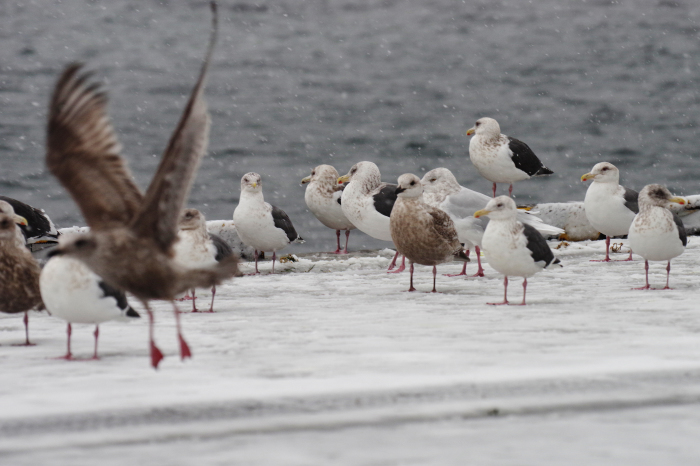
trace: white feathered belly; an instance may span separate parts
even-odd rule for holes
[[[79,260],[67,257],[55,257],[50,259],[41,272],[40,281],[40,289],[43,301],[51,315],[65,320],[72,323],[98,324],[106,321],[127,319],[113,297],[104,297],[103,291],[98,284],[100,278]]]
[[[274,227],[274,222],[270,212],[261,212],[239,205],[235,210],[233,215],[234,225],[243,243],[259,251],[277,251],[287,246],[290,242],[284,231],[278,228]]]
[[[312,193],[307,188],[305,199],[307,206],[318,220],[327,227],[336,230],[351,230],[355,228],[351,221],[347,218],[336,198],[331,198],[323,197],[319,194]]]
[[[630,228],[629,233],[630,246],[633,252],[642,256],[644,259],[652,261],[668,261],[678,256],[684,252],[684,247],[679,237],[677,229],[674,223],[672,228],[665,228],[661,225],[655,225],[650,227],[646,225],[641,225],[636,220]]]
[[[531,178],[525,171],[517,169],[511,158],[511,150],[506,146],[486,146],[480,143],[475,136],[470,143],[470,159],[475,167],[483,177],[490,181],[498,183],[513,183]]]
[[[586,216],[593,227],[604,235],[611,236],[620,236],[627,235],[631,224],[635,217],[635,213],[628,209],[624,204],[624,200],[620,197],[619,198],[611,197],[608,193],[597,190],[595,185],[591,185],[588,190],[584,201],[584,205]]]
[[[484,251],[486,259],[489,265],[499,272],[507,276],[518,276],[527,278],[535,274],[543,269],[546,264],[542,261],[535,264],[530,251],[526,246],[528,240],[521,234],[516,235],[515,239],[507,229],[493,224],[497,223],[492,220],[487,227],[482,240],[482,248]]]
[[[391,242],[390,218],[381,214],[375,210],[372,196],[363,196],[351,197],[344,194],[342,200],[342,208],[343,212],[353,225],[363,232],[377,239]],[[349,185],[346,192],[350,187]]]

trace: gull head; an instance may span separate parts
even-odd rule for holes
[[[258,174],[253,172],[249,172],[242,177],[241,182],[241,191],[244,192],[254,193],[255,192],[262,192],[262,187],[261,176]]]
[[[500,196],[490,200],[486,205],[485,208],[474,213],[474,217],[478,218],[482,216],[488,216],[494,220],[500,220],[514,218],[517,214],[517,208],[515,203],[509,196]]]
[[[417,198],[421,196],[423,192],[423,187],[419,178],[412,174],[409,173],[401,175],[398,179],[398,185],[395,191],[398,197],[405,198]]]
[[[488,117],[483,117],[476,121],[475,125],[467,131],[466,135],[471,135],[475,134],[484,137],[488,139],[498,138],[501,133],[500,126],[496,120]]]
[[[178,221],[178,228],[181,230],[194,230],[201,229],[203,226],[206,230],[206,220],[204,216],[201,212],[196,209],[188,208],[183,211]]]
[[[603,162],[596,164],[590,172],[583,175],[580,180],[584,181],[593,180],[594,182],[619,184],[619,170],[613,164],[606,162]]]

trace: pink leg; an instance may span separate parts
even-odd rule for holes
[[[337,248],[334,254],[339,254],[341,253],[340,246],[340,230],[336,230],[337,244]]]
[[[416,290],[413,285],[413,278],[414,266],[412,262],[410,265],[410,286],[408,290],[409,292],[416,291]]]
[[[432,293],[436,293],[436,266],[433,266],[433,286]],[[466,265],[466,262],[465,263]]]
[[[400,266],[395,270],[387,273],[399,273],[405,270],[405,256],[402,256],[402,262]]]
[[[215,297],[216,291],[216,287],[215,284],[212,288],[212,298],[210,306],[210,310],[207,312],[213,313],[213,305]]]
[[[29,319],[28,316],[28,311],[24,313],[23,320],[24,325],[25,329],[25,342],[20,344],[12,345],[15,346],[33,346],[36,344],[31,343],[29,339],[28,326]]]
[[[519,305],[526,305],[526,296],[527,280],[528,279],[524,278],[523,287],[523,300],[521,304]]]
[[[196,307],[196,300],[195,289],[193,289],[191,290],[192,294],[192,312],[199,312],[199,311]]]
[[[606,256],[604,260],[589,260],[592,262],[610,262],[609,254],[610,238],[609,236],[606,236]]]
[[[494,198],[496,197],[496,193],[497,185],[494,181],[493,186],[493,196]]]
[[[188,290],[185,295],[181,298],[176,299],[176,301],[184,301],[193,299],[189,294],[189,290]]]
[[[633,261],[632,252],[633,252],[630,248],[630,253],[628,258],[624,260],[619,260],[622,261]]]
[[[154,342],[154,316],[147,303],[144,303],[149,317],[149,347],[150,351],[151,363],[153,368],[157,369],[160,362],[164,357],[162,353],[159,349]]]
[[[670,264],[670,259],[667,264],[667,269],[666,267],[667,273],[667,279],[666,286],[662,289],[673,289],[669,287],[669,280],[671,267]]]
[[[345,248],[343,252],[343,254],[348,254],[348,252],[347,247],[349,238],[350,230],[346,230],[345,232],[346,240],[345,244]]]
[[[635,290],[649,290],[650,288],[649,282],[648,279],[648,273],[649,267],[648,260],[645,260],[645,268],[646,280],[646,284],[644,287],[636,288],[632,288]]]
[[[467,262],[464,262],[462,271],[460,273],[456,274],[444,274],[445,276],[449,276],[449,277],[466,275],[466,272]],[[470,249],[466,249],[466,256],[469,257],[470,253]]]
[[[99,331],[99,327],[100,326],[96,325],[94,333],[95,342],[94,345],[94,353],[92,359],[95,360],[99,360],[98,353],[98,343]]]
[[[173,305],[176,322],[178,340],[180,345],[180,352],[181,360],[193,357],[189,347],[187,343],[184,339],[181,331],[180,312],[174,302],[171,304]]]
[[[509,187],[509,197],[513,197],[512,196],[513,187],[512,182]]]
[[[65,356],[59,357],[57,359],[73,360],[73,358],[71,350],[71,343],[72,327],[70,323],[68,323],[67,326],[67,352]]]
[[[475,251],[477,258],[478,266],[478,270],[476,274],[472,276],[474,277],[483,277],[485,276],[480,257],[480,248],[477,246],[475,246]]]
[[[396,264],[396,259],[397,259],[399,254],[398,250],[397,250],[387,270],[393,270]]]
[[[273,251],[272,262],[272,272],[270,273],[274,274],[275,273],[274,268],[275,270],[276,255],[276,251]]]
[[[508,278],[506,275],[504,278],[504,301],[500,303],[488,303],[486,304],[493,305],[502,305],[509,304],[508,300],[507,299],[507,294]]]

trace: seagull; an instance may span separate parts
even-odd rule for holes
[[[523,300],[521,305],[525,305],[527,278],[553,264],[560,264],[559,259],[555,259],[550,247],[540,233],[533,226],[517,221],[517,210],[515,202],[509,196],[501,196],[491,199],[484,209],[477,211],[474,215],[475,219],[488,214],[491,220],[487,226],[483,236],[483,246],[490,265],[499,272],[504,274],[504,301],[500,303],[487,303],[494,305],[509,304],[507,297],[508,276],[520,276],[524,278],[523,287]]]
[[[666,286],[662,289],[669,289],[670,264],[671,260],[683,253],[687,244],[687,236],[682,220],[669,210],[669,204],[674,203],[682,205],[687,203],[682,197],[673,197],[667,188],[657,184],[651,184],[644,187],[639,194],[638,199],[640,209],[629,229],[629,238],[632,249],[645,259],[646,286],[635,289],[646,290],[651,289],[648,280],[649,261],[667,261],[667,277]]]
[[[469,250],[474,248],[478,262],[478,272],[473,276],[484,277],[484,272],[480,258],[481,243],[484,232],[489,220],[485,217],[474,218],[474,214],[478,209],[483,209],[491,199],[486,195],[460,186],[456,179],[450,170],[446,168],[436,168],[426,173],[422,179],[424,202],[431,206],[440,208],[448,214],[454,223],[461,243],[464,243],[467,256],[469,256]],[[538,217],[530,212],[518,210],[517,219],[523,223],[529,224],[539,231],[542,235],[558,235],[564,233],[562,229],[546,224]],[[466,275],[466,261],[462,272],[456,275]]]
[[[493,197],[496,196],[497,183],[510,183],[509,195],[512,195],[513,183],[519,181],[525,180],[535,176],[549,175],[554,172],[544,166],[528,145],[519,140],[500,133],[500,126],[495,119],[484,117],[476,121],[475,126],[469,129],[466,134],[475,136],[471,139],[469,149],[470,159],[481,175],[493,183]]]
[[[219,236],[208,232],[204,215],[196,209],[185,209],[180,217],[178,239],[174,246],[175,254],[175,260],[185,267],[190,268],[207,268],[215,265],[233,254],[232,248]],[[209,312],[213,312],[213,305],[216,292],[215,284],[212,288],[212,297]],[[195,306],[195,290],[192,289],[193,312],[200,312]]]
[[[390,225],[390,216],[396,197],[396,185],[381,182],[381,174],[375,163],[364,161],[354,165],[347,174],[338,178],[337,183],[349,183],[343,191],[341,198],[341,206],[344,214],[358,229],[372,237],[385,241],[392,241]],[[397,250],[388,270],[392,270],[395,266],[399,251]],[[405,268],[405,256],[401,265],[394,273],[402,272]]]
[[[67,354],[60,359],[74,360],[71,350],[72,323],[94,324],[94,351],[92,359],[98,360],[98,350],[99,324],[111,320],[126,321],[141,317],[128,303],[124,292],[112,287],[106,283],[86,266],[82,261],[66,256],[59,255],[50,258],[42,270],[39,282],[42,299],[50,315],[67,321]]]
[[[149,316],[149,340],[151,363],[155,369],[164,357],[154,342],[153,314],[148,303],[152,300],[166,300],[171,302],[175,312],[181,359],[191,357],[191,352],[182,335],[178,310],[173,301],[180,294],[192,288],[212,286],[238,273],[237,258],[231,257],[214,267],[189,270],[174,261],[173,245],[177,238],[177,223],[208,142],[209,118],[203,93],[207,72],[216,38],[217,24],[216,4],[212,2],[212,29],[208,49],[198,79],[149,187],[145,194],[139,190],[119,153],[121,148],[106,112],[107,97],[98,84],[91,82],[91,74],[83,72],[80,64],[70,64],[58,80],[50,103],[47,142],[47,167],[69,192],[78,205],[90,228],[90,232],[74,236],[54,249],[54,253],[66,255],[82,260],[109,285],[132,294],[144,304]]]
[[[606,236],[606,256],[604,260],[594,260],[596,261],[609,262],[609,247],[611,237],[627,235],[631,224],[639,210],[637,192],[628,188],[619,185],[619,171],[612,163],[602,162],[595,165],[590,173],[582,174],[581,181],[593,180],[586,193],[584,204],[586,216],[593,227]],[[625,261],[632,261],[632,247],[629,257]]]
[[[255,249],[255,274],[259,274],[258,267],[258,252],[273,251],[272,264],[273,275],[276,258],[276,251],[281,250],[291,243],[303,243],[304,241],[296,232],[288,215],[282,210],[264,201],[261,177],[258,173],[249,172],[241,178],[241,194],[238,206],[234,209],[233,218],[236,229],[243,243]]]
[[[29,245],[36,244],[54,244],[58,242],[58,238],[60,234],[47,214],[42,210],[33,207],[18,200],[4,196],[0,196],[0,201],[4,201],[11,205],[15,212],[27,220],[27,225],[20,226],[23,236],[25,244]]]
[[[337,248],[334,254],[348,254],[347,245],[350,231],[356,227],[351,223],[343,212],[341,205],[341,196],[345,185],[336,184],[339,175],[335,168],[329,165],[319,165],[312,170],[311,175],[302,179],[301,184],[308,184],[305,193],[305,201],[307,206],[319,221],[329,228],[336,230]],[[346,241],[344,251],[340,249],[340,231],[345,230]]]
[[[426,204],[422,199],[423,188],[420,179],[412,174],[403,174],[398,179],[398,185],[396,189],[397,199],[392,210],[390,217],[391,236],[398,250],[408,258],[410,263],[410,286],[408,291],[415,291],[413,284],[414,263],[433,267],[433,287],[432,292],[436,292],[436,265],[456,258],[460,260],[469,261],[458,238],[454,224],[448,215],[440,209]]]
[[[25,346],[31,346],[28,333],[28,311],[37,308],[42,308],[42,304],[39,287],[40,267],[27,248],[17,239],[21,235],[15,224],[27,225],[27,220],[13,212],[9,214],[4,212],[10,204],[0,206],[3,210],[0,215],[0,312],[12,314],[19,313],[24,313],[25,336]]]
[[[11,217],[15,222],[14,244],[19,248],[25,248],[26,242],[23,228],[28,227],[28,222],[26,218],[20,215],[16,214],[12,204],[4,200],[0,200],[0,213]]]

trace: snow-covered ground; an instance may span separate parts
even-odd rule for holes
[[[183,314],[183,326],[195,358],[181,363],[178,357],[172,312],[168,303],[156,303],[157,341],[166,356],[158,372],[149,367],[147,353],[147,321],[101,325],[100,361],[67,361],[51,359],[65,352],[65,324],[45,314],[32,313],[29,326],[34,347],[11,346],[24,340],[19,316],[0,315],[0,465],[99,464],[391,465],[396,464],[597,464],[691,464],[700,454],[700,324],[697,301],[699,243],[692,237],[686,253],[673,262],[670,291],[631,291],[644,283],[643,261],[604,263],[588,262],[605,254],[603,241],[572,243],[555,251],[565,267],[540,273],[528,282],[528,306],[488,306],[484,303],[502,299],[502,279],[486,265],[486,279],[438,276],[438,294],[430,294],[432,274],[429,267],[417,267],[415,284],[419,292],[407,293],[409,273],[386,274],[391,251],[355,253],[348,258],[314,254],[280,266],[281,275],[244,276],[218,288],[214,314]],[[80,357],[91,356],[92,327],[73,325],[73,352]],[[652,263],[651,285],[664,286],[665,264]],[[521,299],[521,279],[512,280],[509,296],[514,303]],[[460,263],[439,266],[439,273],[457,273]],[[200,308],[208,306],[209,292],[198,291]],[[625,258],[626,247],[613,258]]]

